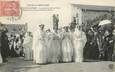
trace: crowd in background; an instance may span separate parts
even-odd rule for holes
[[[25,37],[21,34],[9,34],[7,28],[5,27],[6,26],[1,23],[0,24],[0,57],[1,55],[0,59],[2,59],[0,61],[3,62],[8,62],[8,58],[11,57],[17,57],[24,56],[23,51],[23,37]]]
[[[106,16],[108,15],[105,15],[97,17],[95,19],[91,21],[87,21],[86,24],[87,26],[85,32],[87,36],[87,40],[88,40],[86,44],[86,47],[83,49],[88,50],[84,52],[84,54],[85,58],[96,59],[104,60],[108,60],[110,61],[114,59],[113,57],[114,53],[113,51],[115,50],[114,47],[114,31],[115,27],[114,23],[115,23],[113,18],[109,17]],[[111,21],[107,24],[103,25],[99,25],[100,22],[101,24],[103,20],[103,23],[105,23],[108,21],[106,20]],[[88,23],[89,25],[89,26],[87,25]]]

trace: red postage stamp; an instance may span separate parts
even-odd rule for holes
[[[14,0],[16,1],[11,0],[13,1],[0,1],[0,16],[18,16],[19,14],[19,0]]]

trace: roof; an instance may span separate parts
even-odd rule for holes
[[[110,6],[115,7],[115,0],[71,0],[71,3],[74,4],[86,5],[90,5],[103,6]]]

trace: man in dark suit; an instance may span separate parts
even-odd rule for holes
[[[2,58],[4,63],[8,61],[7,59],[9,52],[8,39],[7,34],[6,36],[7,30],[4,26],[5,25],[0,25],[1,29],[0,42],[0,49]]]

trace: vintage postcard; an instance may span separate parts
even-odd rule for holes
[[[115,0],[0,0],[0,72],[115,72]]]

